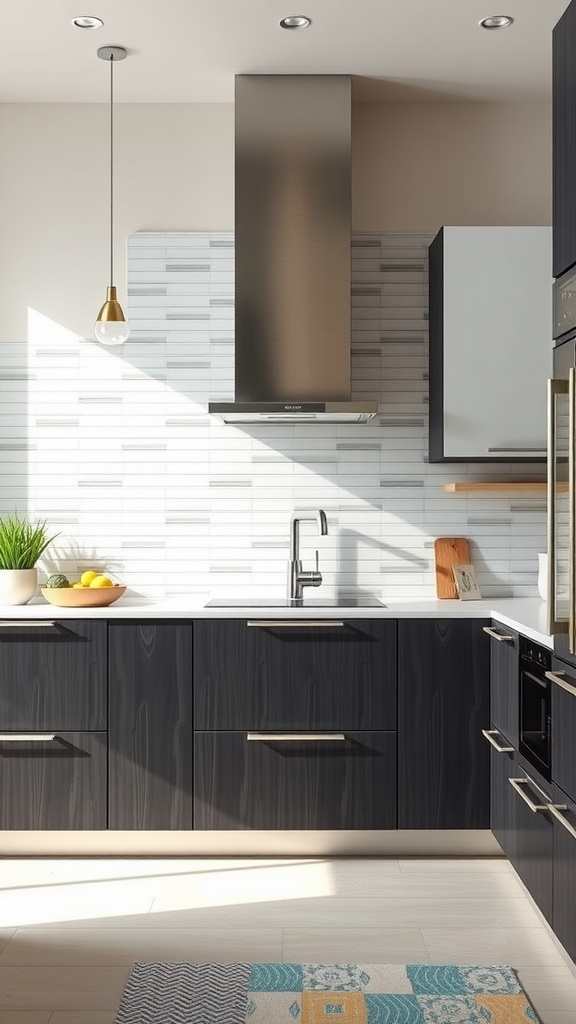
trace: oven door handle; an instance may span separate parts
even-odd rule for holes
[[[571,694],[576,696],[576,687],[568,682],[564,677],[567,673],[563,672],[556,672],[546,671],[545,674],[546,678]]]

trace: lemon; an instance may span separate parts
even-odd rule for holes
[[[81,576],[80,580],[81,584],[85,586],[89,586],[95,578],[99,576],[99,573],[93,570],[89,570],[84,572]]]
[[[69,585],[73,588],[76,589],[85,589],[85,585],[81,582],[76,582],[72,584]]]
[[[107,577],[103,575],[95,575],[89,584],[90,588],[104,588],[113,586],[113,582]]]

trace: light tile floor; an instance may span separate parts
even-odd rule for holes
[[[276,960],[319,962],[503,963],[515,967],[544,1024],[576,1024],[576,970],[543,924],[507,861],[496,859],[287,859],[276,860],[104,859],[0,860],[0,1024],[111,1024],[131,965],[136,960]]]

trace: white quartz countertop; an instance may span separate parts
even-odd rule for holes
[[[126,595],[109,607],[70,609],[58,608],[39,598],[24,606],[0,606],[0,622],[16,621],[79,620],[88,618],[113,620],[229,618],[234,619],[310,619],[431,618],[493,618],[549,648],[553,648],[553,638],[547,634],[545,603],[537,598],[484,598],[477,601],[410,599],[386,602],[382,606],[330,607],[315,606],[296,608],[249,605],[245,607],[205,607],[195,595],[182,595],[158,600]]]

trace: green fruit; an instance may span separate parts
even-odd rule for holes
[[[51,575],[47,581],[46,586],[48,588],[65,588],[69,587],[69,583],[68,578],[63,574],[58,573]]]

